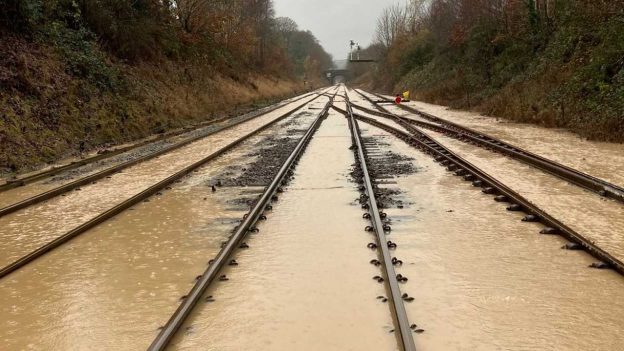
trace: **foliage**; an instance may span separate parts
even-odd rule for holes
[[[33,29],[36,24],[41,20],[43,12],[42,11],[42,1],[6,0],[0,0],[0,9],[3,9],[0,13],[0,26],[6,28],[13,29],[18,31],[27,32]]]
[[[69,30],[64,26],[58,22],[54,22],[46,26],[45,32],[47,37],[59,51],[66,63],[68,73],[75,77],[87,80],[97,88],[101,90],[115,90],[122,87],[123,82],[118,71],[111,65],[107,63],[104,53],[100,51],[93,39],[93,34],[84,28],[80,28],[77,30]]]
[[[291,48],[286,45],[284,31],[290,31],[297,24],[279,27],[269,0],[0,0],[0,129],[0,171],[17,169],[117,143],[126,142],[158,132],[209,119],[218,111],[231,111],[238,105],[291,95],[304,86],[298,78],[306,77],[313,87],[322,80],[321,71],[332,62],[310,32],[298,32]]]
[[[327,54],[313,34],[309,31],[302,31],[298,29],[295,22],[287,18],[277,18],[275,24],[278,35],[278,40],[284,48],[290,60],[294,74],[298,77],[313,77],[322,75],[322,70],[331,67],[332,63],[331,55]]]
[[[98,47],[107,51],[116,58],[132,64],[145,61],[171,59],[210,65],[220,65],[230,69],[241,69],[245,67],[276,74],[284,74],[283,67],[296,67],[295,71],[301,76],[301,68],[308,56],[320,66],[330,65],[327,55],[312,34],[291,29],[297,25],[290,19],[290,27],[280,26],[274,15],[272,0],[36,0],[0,0],[0,6],[4,11],[0,18],[0,29],[21,33],[27,33],[60,46],[62,52],[77,60],[70,69],[82,77],[94,77],[103,74],[104,67],[95,61],[103,61],[96,53]],[[297,36],[292,47],[286,43],[291,35]],[[92,67],[95,71],[87,74],[85,67]],[[286,70],[286,75],[293,72]]]
[[[122,0],[77,0],[78,6],[84,23],[87,28],[95,33],[101,43],[118,57],[133,61],[144,59],[152,59],[162,55],[171,56],[178,50],[171,15],[167,5],[158,0],[136,0],[132,1]]]
[[[552,126],[566,127],[592,138],[624,141],[624,51],[624,1],[541,0],[412,0],[410,5],[402,10],[407,19],[387,14],[401,12],[392,8],[381,15],[378,36],[385,49],[380,55],[374,79],[379,88],[397,90],[410,89],[420,98],[457,107],[475,107],[486,112],[521,121],[529,121]],[[383,28],[397,28],[388,43]]]

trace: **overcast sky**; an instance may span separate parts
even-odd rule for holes
[[[274,0],[275,10],[278,17],[290,17],[299,24],[300,29],[312,31],[326,51],[333,55],[334,60],[346,59],[349,51],[349,39],[359,42],[362,47],[368,46],[373,38],[377,19],[384,8],[395,3],[405,3],[407,0]]]

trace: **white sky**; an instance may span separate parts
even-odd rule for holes
[[[310,30],[317,38],[326,51],[333,55],[334,60],[346,59],[349,51],[349,40],[353,40],[359,43],[363,48],[369,45],[373,38],[377,19],[384,8],[395,3],[406,3],[406,0],[274,0],[276,16],[290,17],[298,23],[301,30]]]

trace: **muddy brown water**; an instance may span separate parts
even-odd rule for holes
[[[448,107],[415,101],[405,103],[422,111],[484,133],[537,154],[620,186],[624,186],[624,144],[589,141],[577,135],[563,129],[544,128],[536,125],[521,123],[515,123],[504,119],[485,116],[477,113],[450,109]],[[387,107],[393,112],[413,119],[415,116],[389,104]]]
[[[600,197],[593,193],[546,173],[512,159],[476,146],[462,142],[439,133],[427,130],[422,130],[450,150],[499,180],[582,235],[619,259],[624,261],[624,207],[621,203]],[[381,122],[398,128],[397,124],[387,119],[371,116]],[[568,149],[571,153],[582,152],[572,145]]]
[[[27,186],[14,188],[0,193],[0,207],[4,207],[68,183],[82,177],[99,172],[112,166],[159,150],[180,141],[207,133],[217,128],[232,122],[243,121],[255,115],[260,114],[271,108],[270,106],[252,112],[247,114],[237,116],[225,121],[213,124],[172,137],[162,141],[154,142],[130,151],[93,163],[69,171],[61,172],[55,176],[32,183]],[[80,160],[75,157],[59,161],[56,165],[51,165],[39,171],[25,174],[19,177],[22,177],[48,169],[54,166],[59,166]],[[289,105],[289,102],[300,97],[296,97],[279,103],[277,106],[284,107],[288,105],[292,107],[302,103],[305,99]],[[111,150],[131,145],[132,144],[124,144],[111,148]],[[149,140],[155,137],[151,137],[143,140]],[[87,157],[96,156],[92,154]],[[283,113],[284,109],[280,109]]]
[[[507,158],[493,156],[487,150],[475,147],[441,135],[435,135],[436,139],[449,149],[498,179],[553,216],[563,222],[582,235],[619,259],[624,261],[624,205],[615,201],[602,198],[593,193],[561,180],[553,176],[545,175],[540,171]]]
[[[80,191],[74,191],[1,218],[0,223],[0,250],[3,254],[0,258],[0,265],[4,266],[36,248],[46,243],[122,201],[127,199],[170,175],[227,145],[238,137],[275,119],[294,106],[288,106],[191,144],[175,151],[126,169],[109,178],[100,180],[96,184],[82,187]],[[314,113],[314,110],[308,110],[308,106],[296,114]],[[328,100],[323,97],[317,103]]]
[[[399,244],[395,254],[405,264],[396,270],[410,279],[401,289],[417,299],[406,305],[410,321],[426,331],[415,336],[418,350],[470,350],[619,350],[624,348],[624,337],[620,334],[624,320],[624,280],[615,272],[590,269],[586,266],[595,260],[588,254],[559,249],[566,242],[559,237],[539,235],[540,224],[520,222],[521,214],[507,212],[504,207],[435,163],[432,159],[377,128],[363,126],[363,135],[379,135],[389,142],[392,150],[414,158],[414,163],[419,171],[413,174],[396,178],[396,188],[403,190],[397,199],[403,201],[404,209],[395,207],[385,210],[392,221],[391,239]]]
[[[349,148],[351,141],[346,119],[333,111],[313,138],[295,171],[295,178],[268,215],[268,220],[259,226],[260,232],[247,241],[251,248],[235,255],[239,265],[225,272],[231,280],[217,283],[206,294],[214,297],[215,301],[198,306],[171,346],[172,350],[393,350],[398,348],[394,334],[389,332],[393,327],[388,305],[377,300],[376,296],[385,294],[385,288],[370,278],[380,271],[368,263],[376,255],[365,247],[371,239],[363,229],[368,223],[362,217],[362,211],[355,201],[359,195],[355,184],[349,181],[349,174],[354,158]]]
[[[27,267],[0,281],[0,314],[4,317],[0,321],[0,350],[145,350],[159,330],[177,307],[180,298],[190,290],[196,276],[203,272],[209,259],[215,256],[221,245],[249,208],[245,203],[232,200],[257,196],[263,189],[255,187],[221,187],[213,194],[210,185],[216,182],[227,167],[233,164],[246,164],[254,160],[248,155],[252,149],[262,145],[267,137],[285,134],[288,119],[257,136],[189,176],[161,196],[152,197],[150,202],[140,204],[32,263]],[[305,127],[312,122],[314,115],[310,113],[298,119],[298,126]]]
[[[624,349],[621,327],[624,323],[624,280],[614,272],[586,268],[594,259],[582,252],[560,250],[565,241],[559,237],[539,235],[540,224],[520,222],[521,214],[505,212],[504,207],[435,163],[432,159],[382,131],[361,123],[364,137],[378,140],[378,155],[391,151],[412,163],[417,172],[383,180],[393,199],[385,210],[392,222],[391,238],[399,247],[392,253],[405,262],[397,271],[410,279],[400,287],[416,299],[406,305],[410,321],[425,331],[414,335],[418,350],[594,350],[603,351]],[[206,294],[215,300],[201,302],[173,341],[172,350],[396,350],[397,345],[388,306],[375,297],[387,294],[383,286],[370,279],[380,271],[368,262],[377,256],[365,246],[373,237],[362,229],[368,225],[356,200],[359,194],[348,176],[354,161],[346,119],[333,112],[318,131],[296,169],[294,179],[259,226],[261,232],[246,239],[251,248],[234,255],[239,264],[224,271],[231,280],[214,284]],[[255,137],[158,196],[127,211],[0,281],[0,350],[144,350],[201,273],[248,208],[237,200],[260,193],[260,187],[222,187],[214,194],[209,187],[235,164],[252,164],[255,158],[248,153],[267,137],[286,133],[284,128],[276,127]],[[543,181],[553,192],[525,189],[527,194],[564,204],[576,196],[548,181]],[[470,161],[491,172],[508,166],[457,144],[457,148],[475,155]],[[533,177],[529,171],[510,168],[510,172],[499,175],[510,182],[521,173]],[[299,129],[312,121],[312,114],[303,117]],[[320,101],[309,112],[316,114],[324,103]]]

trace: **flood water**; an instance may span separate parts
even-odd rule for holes
[[[274,136],[285,132],[284,125],[294,119],[286,120],[247,141],[238,148],[210,163],[159,196],[152,197],[150,202],[140,204],[77,238],[0,281],[0,314],[4,317],[0,321],[0,350],[145,350],[158,332],[158,327],[164,324],[180,303],[180,298],[190,290],[196,276],[205,270],[208,260],[215,256],[221,244],[249,208],[230,200],[256,195],[263,190],[256,188],[224,187],[213,193],[210,186],[225,169],[234,164],[246,164],[254,159],[246,155],[270,135]],[[314,111],[298,117],[300,128],[307,128],[315,115]]]
[[[535,169],[505,157],[501,157],[488,151],[438,134],[435,138],[451,150],[518,192],[524,197],[596,244],[619,259],[624,261],[624,207],[621,203],[603,198],[593,193]]]
[[[374,155],[383,155],[390,151],[410,160],[416,171],[382,181],[380,186],[399,192],[391,196],[403,205],[384,209],[393,226],[389,239],[399,244],[392,254],[405,262],[395,270],[410,279],[400,289],[416,299],[405,304],[410,322],[425,330],[413,336],[418,350],[432,351],[493,350],[611,351],[624,349],[624,278],[612,271],[587,268],[595,259],[583,252],[559,249],[567,241],[557,236],[540,235],[541,224],[521,222],[522,214],[505,211],[505,206],[434,162],[432,158],[379,129],[360,122],[363,136],[378,141]],[[263,190],[261,186],[223,186],[213,192],[210,185],[232,169],[239,169],[261,159],[255,152],[273,136],[300,137],[328,99],[321,98],[291,119],[287,119],[191,174],[159,196],[155,196],[108,221],[0,281],[0,350],[145,350],[195,282],[249,207],[239,200],[255,196]],[[346,118],[332,111],[315,135],[295,169],[294,178],[258,226],[260,232],[245,239],[251,248],[238,251],[233,258],[240,264],[222,271],[230,280],[214,282],[172,342],[170,350],[236,351],[241,350],[344,350],[371,351],[399,349],[388,305],[376,297],[388,295],[384,286],[371,278],[381,271],[368,262],[378,256],[366,246],[374,237],[363,228],[371,223],[362,217],[357,186],[350,178],[354,157]],[[505,157],[435,134],[436,139],[569,224],[611,250],[617,251],[624,222],[613,203]],[[107,180],[44,205],[50,207],[34,222],[21,224],[22,216],[0,225],[0,261],[7,261],[50,239],[81,218],[82,210],[91,214],[153,181],[164,174],[132,168]],[[248,125],[186,150],[184,161],[190,163],[253,128]],[[162,157],[151,165],[180,167],[173,158]],[[52,209],[66,208],[68,223],[57,220]],[[133,177],[135,186],[124,184],[116,177]],[[11,223],[23,232],[6,229]],[[338,97],[337,106],[345,107]]]
[[[585,253],[558,249],[566,242],[559,237],[539,235],[540,224],[520,222],[522,215],[507,212],[504,206],[441,167],[430,158],[379,129],[362,125],[364,135],[377,135],[390,144],[388,148],[414,158],[419,171],[414,174],[397,178],[397,188],[403,191],[400,197],[406,205],[404,209],[394,208],[384,210],[392,220],[391,239],[399,244],[395,254],[405,264],[396,271],[410,278],[403,289],[417,300],[406,305],[410,321],[426,331],[415,336],[417,349],[430,351],[473,350],[619,350],[624,348],[624,336],[620,333],[624,321],[624,279],[614,272],[588,269],[587,265],[595,260]]]
[[[624,206],[618,202],[600,197],[594,193],[578,187],[551,175],[502,155],[446,136],[440,133],[427,130],[422,131],[432,137],[450,150],[497,179],[520,194],[524,197],[619,259],[624,261]],[[579,149],[574,144],[567,147],[568,154],[575,154],[588,151]],[[371,116],[381,122],[398,128],[397,124],[387,119]],[[594,157],[599,157],[598,151],[594,149]],[[599,173],[601,168],[597,168],[592,174]],[[586,164],[586,170],[591,167]],[[361,100],[356,101],[363,104]]]
[[[100,213],[129,198],[179,170],[215,152],[241,136],[275,119],[299,103],[295,103],[232,128],[200,140],[177,150],[126,169],[109,178],[100,180],[96,184],[83,187],[78,191],[73,191],[42,203],[0,218],[0,251],[4,254],[0,258],[0,265],[5,265],[94,217]],[[297,112],[298,114],[310,112],[307,107]],[[318,101],[326,100],[323,96]]]
[[[199,305],[170,348],[174,350],[395,350],[398,343],[390,330],[394,328],[388,305],[377,300],[376,296],[385,294],[384,287],[370,278],[381,273],[368,262],[376,255],[365,247],[372,237],[362,229],[369,223],[362,218],[362,211],[355,201],[359,196],[356,185],[348,181],[350,166],[354,161],[347,121],[343,116],[332,112],[327,120],[322,124],[296,169],[295,178],[268,215],[268,220],[259,226],[260,232],[247,241],[251,249],[239,252],[235,257],[240,265],[226,271],[229,281],[216,283],[208,292],[216,301]]]
[[[0,193],[0,208],[4,207],[76,180],[76,179],[102,171],[112,166],[149,153],[157,151],[161,147],[168,146],[186,139],[213,131],[229,123],[235,122],[244,121],[254,115],[262,113],[269,110],[271,106],[242,115],[236,116],[226,121],[211,124],[193,131],[169,138],[165,140],[146,145],[119,155],[86,165],[70,171],[62,172],[53,177],[34,182],[26,186],[14,188]],[[80,160],[77,158],[70,158],[57,162],[56,167]],[[291,99],[285,100],[275,105],[277,107],[285,107],[292,101],[300,97],[296,97]],[[305,99],[289,105],[291,108],[302,103]],[[130,145],[129,143],[111,148],[111,150]],[[50,166],[36,172],[42,171],[51,167]],[[21,178],[30,174],[25,174],[19,177]],[[283,113],[286,109],[279,109]],[[90,158],[96,154],[88,155]],[[153,139],[152,137],[143,140]]]
[[[422,111],[495,137],[511,144],[594,176],[603,179],[620,186],[624,186],[624,144],[589,141],[577,135],[562,129],[544,128],[536,125],[512,122],[507,120],[486,116],[473,112],[454,110],[444,106],[429,104],[416,101],[405,103]],[[394,106],[386,106],[394,113],[407,117],[413,118],[414,116]]]

